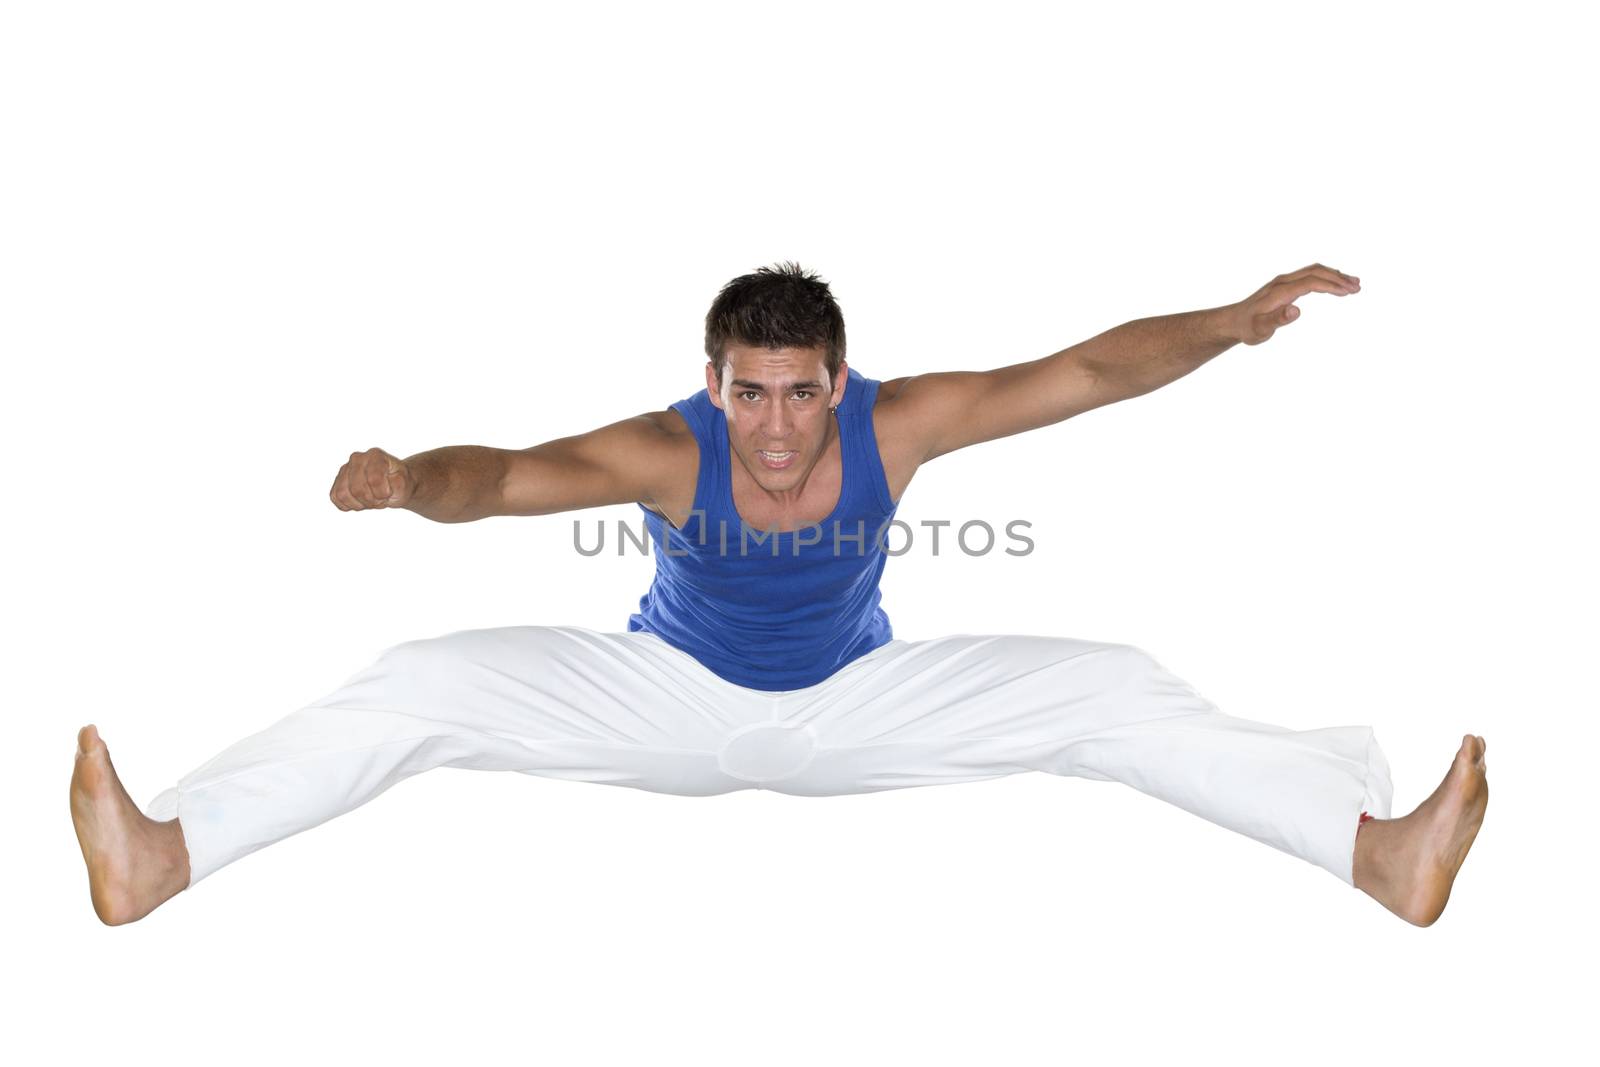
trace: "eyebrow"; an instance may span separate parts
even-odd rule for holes
[[[730,384],[736,387],[766,391],[768,387],[762,383],[739,379],[733,379]],[[821,383],[816,381],[791,382],[787,387],[788,390],[809,389],[817,390],[821,388]]]

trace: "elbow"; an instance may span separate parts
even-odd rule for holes
[[[1137,373],[1135,368],[1084,360],[1081,365],[1088,381],[1087,394],[1090,402],[1084,410],[1104,406],[1143,395],[1159,387],[1160,382],[1148,379]]]

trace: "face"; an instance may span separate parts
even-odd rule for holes
[[[773,350],[730,343],[726,345],[721,382],[709,362],[706,367],[707,390],[713,404],[725,413],[731,446],[746,469],[762,488],[774,493],[794,490],[804,481],[831,439],[833,416],[829,409],[842,401],[847,381],[847,364],[843,363],[831,384],[825,366],[825,352],[819,348],[788,348]]]

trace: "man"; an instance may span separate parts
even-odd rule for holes
[[[1131,322],[1042,359],[982,372],[927,373],[880,383],[847,367],[843,318],[826,282],[790,263],[736,278],[721,290],[706,318],[706,389],[667,408],[520,451],[458,445],[400,459],[376,448],[350,455],[329,492],[339,509],[406,508],[438,522],[466,522],[492,515],[540,515],[632,501],[644,509],[656,552],[657,576],[624,633],[540,625],[465,631],[396,646],[331,694],[218,754],[140,811],[120,785],[94,725],[80,730],[70,801],[97,915],[109,925],[134,921],[228,862],[356,807],[409,775],[438,766],[507,770],[695,796],[762,787],[799,795],[831,795],[989,778],[1030,770],[1121,782],[1325,868],[1417,926],[1438,919],[1488,802],[1483,738],[1467,734],[1439,788],[1411,814],[1391,820],[1389,766],[1369,726],[1296,731],[1225,715],[1138,647],[1065,638],[963,635],[918,642],[895,640],[878,598],[889,521],[919,466],[953,450],[1034,429],[1159,388],[1237,344],[1257,345],[1297,318],[1299,296],[1359,292],[1359,279],[1318,264],[1276,278],[1236,305]]]

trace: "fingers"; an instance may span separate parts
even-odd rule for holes
[[[1302,292],[1318,291],[1333,292],[1340,295],[1360,290],[1360,278],[1319,264],[1312,264],[1299,270],[1275,279],[1276,284],[1292,283]],[[1324,283],[1325,287],[1319,288],[1298,288],[1303,284],[1312,280]]]
[[[1280,295],[1285,295],[1289,299],[1296,299],[1310,292],[1326,292],[1341,296],[1359,292],[1359,286],[1349,283],[1335,282],[1316,276],[1308,276],[1297,281],[1285,284]]]
[[[1292,302],[1309,293],[1322,292],[1342,296],[1360,292],[1360,279],[1317,262],[1296,271],[1276,277],[1241,304],[1248,314],[1252,334],[1242,339],[1247,344],[1258,344],[1271,337],[1275,330],[1298,319],[1300,311]]]
[[[329,496],[333,503],[342,511],[362,510],[362,506],[351,493],[349,487],[349,478],[352,464],[358,454],[353,453],[350,461],[341,467],[330,490]]]
[[[390,494],[387,477],[387,458],[381,454],[373,455],[378,450],[372,450],[363,457],[363,465],[359,476],[362,486],[367,492],[357,494],[358,499],[373,506],[379,506],[386,502]]]

